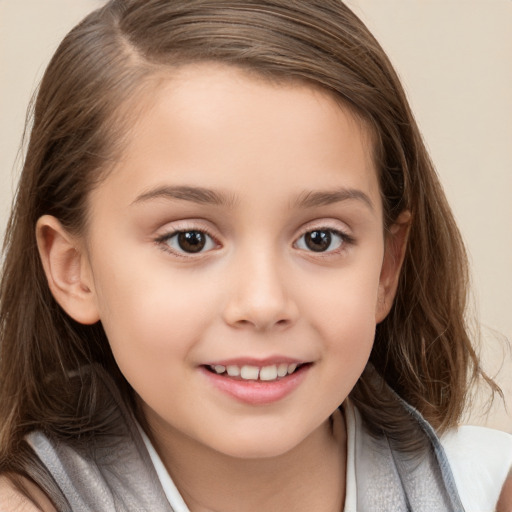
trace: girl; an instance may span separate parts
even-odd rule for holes
[[[1,291],[0,418],[1,510],[238,511],[432,511],[493,510],[512,460],[511,436],[481,428],[457,428],[469,384],[482,374],[464,324],[467,266],[462,242],[397,77],[382,50],[364,26],[339,0],[113,0],[86,18],[64,40],[45,73],[34,108],[34,123],[15,205],[7,231]]]

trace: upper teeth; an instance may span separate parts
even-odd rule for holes
[[[275,380],[279,377],[283,377],[294,372],[297,367],[297,363],[286,364],[288,363],[283,363],[276,365],[272,365],[260,367],[249,365],[238,366],[236,365],[214,365],[209,367],[218,374],[222,374],[227,372],[228,375],[234,377],[240,377],[244,380],[255,380],[270,381]]]

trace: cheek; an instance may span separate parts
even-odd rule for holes
[[[370,293],[365,296],[353,294],[323,305],[323,320],[318,329],[322,331],[322,336],[326,341],[330,355],[351,373],[360,373],[364,367],[369,356],[374,341],[376,324],[375,319],[375,309],[376,293]],[[322,303],[316,306],[322,308]]]
[[[120,366],[124,360],[146,360],[153,358],[156,364],[163,363],[166,355],[182,355],[192,347],[206,328],[214,314],[213,309],[218,302],[212,285],[207,281],[201,286],[197,286],[197,282],[190,280],[184,272],[171,271],[168,265],[153,261],[145,265],[140,256],[131,260],[126,257],[114,266],[107,263],[96,265],[100,270],[95,274],[96,291],[101,320],[115,356]]]
[[[316,330],[324,341],[327,357],[331,357],[334,364],[333,379],[339,378],[338,372],[342,372],[346,378],[354,384],[365,366],[374,342],[376,323],[375,316],[378,298],[380,267],[377,262],[361,261],[361,265],[353,266],[347,271],[341,270],[335,275],[331,275],[329,282],[317,283],[315,294],[309,301],[309,306],[306,310]],[[310,292],[314,286],[309,286]]]
[[[355,328],[355,335],[361,331],[371,332],[375,330],[375,314],[378,302],[380,267],[379,262],[362,260],[358,264],[345,269],[341,269],[326,276],[324,280],[309,284],[308,289],[312,295],[309,299],[309,310],[315,312],[315,316],[321,320],[321,324],[330,332],[344,332]]]

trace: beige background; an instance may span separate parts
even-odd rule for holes
[[[486,366],[502,386],[512,408],[512,360],[507,346],[512,333],[512,0],[348,0],[349,4],[368,25],[387,51],[400,74],[468,246],[473,266],[475,302],[480,311],[483,331],[483,356]],[[20,162],[17,157],[27,105],[48,60],[61,38],[84,15],[102,2],[98,0],[0,0],[0,235],[4,230]],[[512,432],[512,420],[498,400],[487,418],[478,413],[482,407],[475,407],[468,421],[489,424]]]

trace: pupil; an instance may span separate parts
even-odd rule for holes
[[[178,234],[178,243],[181,249],[187,252],[192,253],[196,253],[202,250],[206,243],[205,237],[203,232],[197,231],[188,231],[186,232],[182,232]]]
[[[326,250],[330,246],[331,242],[331,236],[330,232],[326,231],[312,231],[311,233],[307,233],[305,238],[305,242],[308,248],[313,251],[318,252],[322,252]]]

